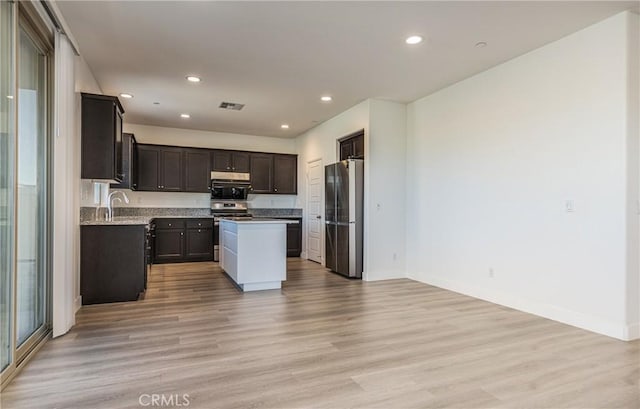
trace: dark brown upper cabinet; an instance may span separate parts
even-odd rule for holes
[[[297,155],[275,154],[251,153],[251,193],[290,194],[297,194]]]
[[[137,153],[136,173],[134,181],[137,190],[146,191],[153,191],[160,190],[159,174],[158,171],[160,164],[160,151],[159,147],[152,145],[148,145],[138,144],[136,149]]]
[[[185,179],[184,188],[185,192],[199,192],[206,193],[210,191],[210,151],[205,149],[184,149],[184,175]]]
[[[243,173],[250,172],[250,156],[249,152],[222,150],[213,150],[211,154],[211,168],[213,171],[234,172]]]
[[[183,155],[182,148],[162,146],[138,144],[137,155],[137,171],[136,180],[137,190],[146,191],[184,191],[183,168]]]
[[[133,179],[135,165],[137,157],[137,152],[135,136],[129,133],[123,133],[122,140],[122,180],[118,183],[112,183],[110,187],[118,189],[129,189],[136,190],[136,184]]]
[[[297,156],[293,155],[273,154],[273,193],[284,194],[297,194]]]
[[[101,95],[82,93],[81,134],[81,178],[121,182],[123,178],[122,159],[122,118],[124,111],[117,97]]]
[[[250,159],[251,167],[250,165],[251,185],[251,193],[273,193],[273,154],[252,153]]]
[[[352,158],[355,159],[364,159],[364,131],[359,131],[340,140],[340,160],[344,160]]]

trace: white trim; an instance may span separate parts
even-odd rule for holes
[[[77,312],[82,306],[82,296],[77,296],[74,301],[74,313],[78,313]]]
[[[322,157],[320,157],[306,162],[305,175],[305,205],[303,209],[304,215],[303,222],[304,243],[303,250],[301,253],[301,257],[309,260],[308,248],[309,238],[309,198],[310,192],[309,165],[315,162],[318,162],[321,169],[320,182],[321,187],[320,198],[320,214],[322,218],[321,220],[320,233],[320,262],[322,266],[326,266],[325,253],[325,241],[324,216],[325,179],[324,181],[324,161]],[[310,261],[319,262],[316,260],[312,260]]]
[[[594,316],[575,311],[569,310],[553,305],[541,303],[516,297],[509,294],[480,287],[470,284],[428,275],[423,273],[419,273],[414,275],[410,274],[408,278],[424,283],[469,296],[487,301],[570,325],[600,334],[626,341],[640,338],[640,323],[629,326],[623,323],[613,322]]]
[[[407,277],[403,271],[388,271],[369,271],[363,272],[363,281],[377,281],[397,279],[403,279]]]

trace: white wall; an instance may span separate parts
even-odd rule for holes
[[[159,144],[206,148],[214,148],[296,154],[295,140],[291,139],[193,130],[150,126],[124,123],[124,132],[133,133],[139,143]],[[210,204],[210,194],[186,193],[149,192],[139,192],[126,190],[130,200],[130,204],[118,203],[118,206],[141,207],[165,207],[208,208]],[[296,208],[297,195],[250,195],[248,199],[248,206],[252,208]],[[86,184],[82,196],[82,202],[84,206],[94,206],[92,188]]]
[[[369,142],[365,161],[369,166],[366,175],[365,219],[368,226],[368,233],[365,237],[365,245],[368,249],[367,255],[366,270],[368,280],[399,278],[406,277],[405,245],[406,233],[406,222],[404,215],[406,204],[406,105],[389,101],[370,99]]]
[[[627,228],[627,319],[626,323],[629,329],[629,338],[640,338],[640,224],[639,220],[640,206],[640,147],[640,16],[633,13],[627,13],[627,34],[628,38],[627,49],[627,71],[628,75],[627,104],[627,216],[628,223]]]
[[[307,220],[307,164],[321,158],[324,166],[336,162],[338,158],[337,153],[337,140],[354,132],[365,129],[365,158],[367,154],[367,148],[369,144],[369,101],[367,100],[320,124],[296,138],[296,142],[298,157],[298,201],[303,210],[303,221]],[[306,257],[307,245],[307,227],[305,222],[303,226],[303,236],[302,257]],[[324,213],[324,203],[320,212]],[[365,237],[367,232],[365,223]],[[324,246],[324,237],[322,242]]]
[[[637,233],[637,220],[627,220],[628,74],[628,60],[635,52],[628,45],[629,16],[620,14],[408,105],[407,174],[407,239],[408,275],[414,279],[503,304],[619,338],[630,338],[625,285],[634,272],[627,272],[627,223],[633,222]],[[566,200],[574,201],[575,211],[565,212]]]
[[[337,150],[338,144],[337,140],[360,129],[365,129],[364,234],[364,267],[363,278],[368,281],[375,280],[404,277],[406,273],[405,258],[405,219],[397,216],[403,214],[405,205],[406,105],[387,101],[371,99],[359,104],[303,134],[297,138],[299,161],[299,199],[303,208],[303,217],[307,217],[306,195],[307,173],[307,163],[321,158],[325,166],[338,160]],[[303,228],[303,257],[307,256],[306,224]]]

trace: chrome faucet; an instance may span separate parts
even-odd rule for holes
[[[107,220],[111,221],[113,218],[113,203],[116,199],[122,202],[122,199],[115,197],[114,196],[119,193],[121,194],[123,198],[125,203],[129,204],[129,200],[125,192],[121,191],[114,191],[110,193],[109,194],[107,198]]]

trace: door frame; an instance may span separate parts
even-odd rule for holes
[[[321,170],[324,169],[324,162],[322,156],[314,159],[307,161],[306,166],[305,178],[306,182],[305,191],[306,189],[305,200],[307,217],[307,221],[304,226],[304,240],[305,244],[304,249],[304,258],[309,260],[309,219],[310,221],[309,212],[310,185],[309,168],[312,163],[319,162]],[[321,216],[320,239],[320,264],[324,266],[326,265],[325,242],[325,229],[323,228],[324,216],[324,208],[325,188],[324,171],[321,172],[320,181],[321,186],[320,195],[320,212]]]

